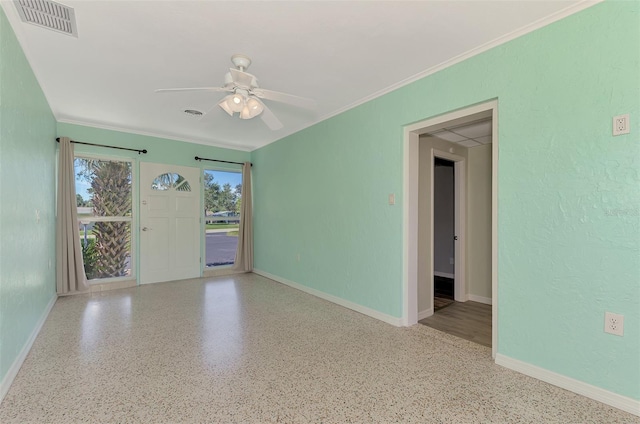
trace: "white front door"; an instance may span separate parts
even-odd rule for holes
[[[195,168],[142,162],[140,166],[140,264],[140,282],[143,284],[201,277],[200,257],[200,168]]]

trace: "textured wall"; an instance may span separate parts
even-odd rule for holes
[[[491,266],[492,235],[491,222],[491,195],[492,183],[491,179],[492,165],[492,144],[468,148],[468,172],[467,176],[468,208],[467,223],[468,227],[467,242],[467,271],[466,275],[469,294],[491,299],[492,295]]]
[[[403,242],[402,237],[403,126],[459,108],[496,98],[499,102],[499,269],[499,330],[498,353],[640,400],[640,143],[638,139],[640,124],[640,20],[637,2],[604,2],[397,90],[253,152],[255,184],[255,260],[257,268],[397,317],[402,315]],[[625,337],[603,334],[603,317],[605,310],[625,314]],[[611,134],[611,117],[621,113],[631,113],[633,134],[613,138]],[[396,193],[396,206],[387,205],[387,194]]]
[[[0,9],[0,354],[0,381],[2,380],[29,338],[46,307],[55,294],[54,252],[55,240],[55,145],[56,123],[46,100],[19,45],[2,9]]]
[[[139,162],[147,162],[169,164],[207,169],[232,170],[238,171],[242,169],[237,165],[193,160],[195,156],[207,158],[239,162],[250,161],[250,153],[246,152],[154,137],[64,123],[57,123],[58,136],[67,136],[74,140],[98,144],[148,150],[147,154],[82,145],[78,144],[74,145],[76,154],[98,155],[119,158],[130,158],[134,160],[133,166],[134,204],[139,205]],[[135,247],[136,264],[133,269],[139,281],[140,243],[136,242]],[[139,227],[139,215],[134,217],[134,240],[139,240],[135,232]],[[201,240],[200,254],[204,259],[205,239]],[[205,189],[201,183],[201,192]]]
[[[155,137],[65,123],[57,123],[57,130],[58,136],[67,136],[74,140],[114,146],[148,150],[147,154],[139,154],[132,152],[81,145],[75,145],[75,152],[103,155],[115,157],[126,157],[146,162],[161,163],[194,167],[209,167],[213,166],[223,169],[239,170],[239,166],[233,165],[217,164],[213,162],[198,162],[193,159],[196,156],[222,160],[242,162],[250,160],[250,153],[242,151],[228,149]]]
[[[398,259],[402,254],[401,189],[396,182],[401,172],[402,149],[390,143],[363,149],[363,138],[377,144],[377,139],[394,140],[401,136],[401,129],[386,125],[371,103],[356,110],[350,111],[252,153],[254,164],[254,198],[255,264],[257,268],[396,317],[401,315],[401,291],[398,285],[403,266]],[[387,205],[389,193],[396,193],[396,206]],[[362,121],[362,108],[368,109],[370,119]]]

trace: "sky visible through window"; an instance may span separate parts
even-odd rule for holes
[[[76,174],[75,181],[76,190],[76,194],[80,194],[84,200],[88,200],[91,196],[88,194],[87,189],[90,188],[90,182],[86,181],[82,179]]]
[[[239,184],[241,184],[242,180],[242,176],[241,172],[236,172],[230,171],[232,172],[219,171],[205,170],[205,173],[214,175],[214,182],[218,183],[221,187],[225,185],[223,184],[229,183],[233,189]]]
[[[242,182],[242,174],[239,172],[233,172],[215,171],[205,170],[206,173],[210,173],[214,175],[214,181],[222,186],[227,183],[229,183],[233,189]],[[76,174],[76,194],[80,194],[84,200],[88,200],[91,196],[88,194],[87,189],[90,188],[90,183],[80,178]]]

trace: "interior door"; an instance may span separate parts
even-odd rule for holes
[[[140,267],[140,280],[142,284],[201,277],[200,258],[200,168],[195,168],[142,162],[140,166]]]

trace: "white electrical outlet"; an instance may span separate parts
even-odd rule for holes
[[[605,325],[604,332],[620,336],[623,336],[624,330],[624,316],[622,315],[609,312],[605,312]]]
[[[395,205],[395,194],[391,193],[393,194],[389,194],[388,199],[389,206],[390,205]]]
[[[623,115],[618,115],[613,118],[613,135],[616,136],[616,135],[629,134],[630,132],[630,117],[628,113]]]
[[[297,253],[296,257],[296,261],[299,262],[300,262],[300,253]]]

